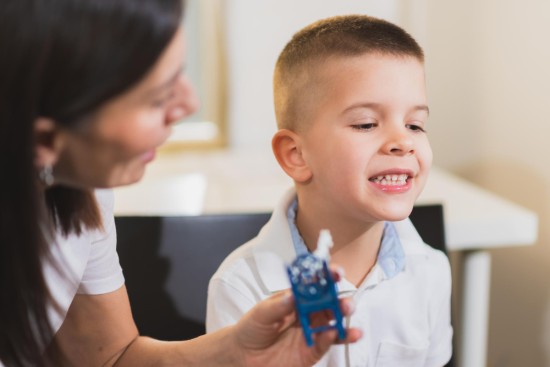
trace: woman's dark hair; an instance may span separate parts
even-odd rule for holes
[[[53,304],[42,270],[44,261],[49,261],[51,237],[55,231],[68,234],[101,227],[101,219],[92,191],[54,185],[44,193],[39,184],[35,156],[33,125],[38,117],[46,117],[69,129],[85,120],[107,101],[124,92],[139,82],[152,67],[175,34],[181,22],[182,0],[2,0],[0,7],[0,278],[0,360],[7,366],[32,366],[44,364],[42,357],[46,346],[51,342],[53,330],[48,318],[48,306]]]

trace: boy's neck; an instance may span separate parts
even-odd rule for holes
[[[370,272],[376,263],[379,251],[384,228],[384,222],[378,222],[361,235],[349,242],[336,247],[336,243],[331,252],[331,264],[341,266],[344,270],[346,279],[357,287],[361,284]]]
[[[316,220],[317,216],[299,209],[297,213],[296,221],[296,225],[309,251],[315,251],[320,229],[330,229],[334,244],[331,250],[331,263],[343,267],[346,279],[356,286],[362,283],[376,262],[380,246],[384,228],[384,222],[358,223],[352,223],[349,221],[332,221],[326,224]]]

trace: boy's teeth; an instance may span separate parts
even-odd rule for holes
[[[392,175],[388,175],[378,176],[372,180],[375,182],[382,185],[403,185],[405,184],[408,177],[408,175],[404,174],[396,174]]]

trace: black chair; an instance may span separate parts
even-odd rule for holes
[[[118,239],[117,249],[123,269],[134,318],[141,334],[164,340],[185,340],[204,334],[208,282],[225,257],[237,247],[257,235],[258,231],[269,219],[270,213],[240,214],[163,217],[115,217]]]
[[[447,254],[445,233],[444,226],[444,221],[443,206],[438,204],[434,204],[432,205],[416,205],[409,217],[423,240],[431,246]]]
[[[255,214],[232,214],[168,217],[115,217],[118,236],[118,251],[125,278],[134,317],[141,334],[164,340],[185,340],[204,334],[208,281],[226,256],[237,247],[255,236],[270,217],[270,213],[259,213]],[[443,209],[441,205],[415,206],[410,217],[424,241],[436,248],[446,252],[443,219]]]

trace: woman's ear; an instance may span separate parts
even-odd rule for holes
[[[272,139],[272,150],[280,166],[295,182],[304,183],[311,179],[312,173],[305,160],[302,153],[302,142],[299,135],[287,129],[278,130]]]
[[[62,138],[56,124],[52,119],[40,117],[35,120],[33,128],[35,143],[35,166],[40,168],[47,166],[53,166],[57,161],[61,149],[61,145]]]

